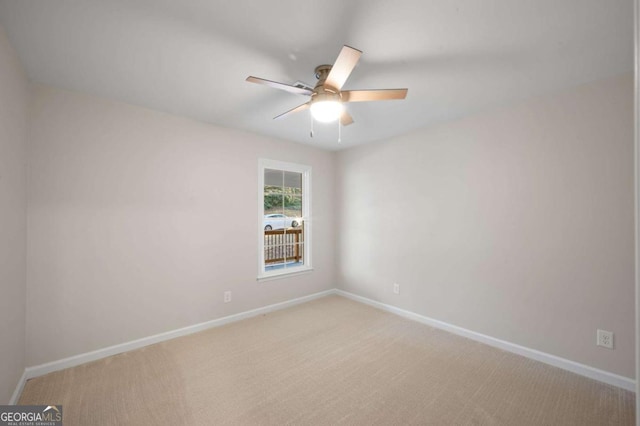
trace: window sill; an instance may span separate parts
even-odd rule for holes
[[[302,268],[298,268],[294,271],[289,271],[273,273],[265,274],[257,276],[257,281],[268,281],[286,278],[298,275],[306,274],[312,272],[314,269],[311,267],[306,267]]]

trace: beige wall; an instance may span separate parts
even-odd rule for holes
[[[298,144],[275,141],[257,135],[235,131],[95,97],[35,85],[31,110],[29,179],[27,321],[27,365],[35,365],[313,293],[334,288],[334,154]],[[258,161],[260,157],[312,165],[313,171],[313,273],[261,283],[256,281],[258,260],[257,189]],[[223,291],[233,291],[233,302],[223,304]]]
[[[26,172],[28,81],[5,35],[4,31],[0,26],[0,404],[8,403],[25,366],[25,291],[26,195]]]
[[[568,91],[427,129],[374,145],[355,148],[339,153],[337,165],[338,209],[338,283],[345,290],[491,336],[633,378],[634,359],[633,80],[631,74],[586,85]],[[615,332],[616,348],[612,351],[595,346],[597,327]],[[401,295],[392,294],[392,282],[401,284]]]

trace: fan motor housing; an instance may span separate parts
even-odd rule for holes
[[[315,77],[319,80],[318,84],[323,83],[328,75],[332,68],[332,65],[331,65],[323,64],[325,65],[320,65],[316,67],[314,71]]]
[[[311,96],[311,103],[329,101],[341,101],[340,91],[330,86],[326,86],[325,83],[327,77],[332,68],[332,65],[320,65],[315,68],[315,75],[318,81],[314,89],[314,92]]]
[[[313,92],[320,93],[326,91],[332,93],[339,93],[339,89],[329,86],[325,85],[326,80],[328,75],[332,68],[332,65],[320,65],[315,68],[315,75],[318,80]]]
[[[334,101],[341,102],[341,97],[339,93],[335,93],[324,89],[325,88],[318,88],[311,96],[311,103],[329,101]]]

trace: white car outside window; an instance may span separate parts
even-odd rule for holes
[[[282,214],[270,214],[264,216],[264,230],[272,230],[281,229],[299,226],[302,222],[301,218],[295,217],[289,217]]]

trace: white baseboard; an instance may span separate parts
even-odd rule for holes
[[[43,364],[26,368],[24,373],[15,391],[10,403],[16,404],[26,380],[56,371],[72,367],[107,357],[179,337],[184,336],[245,319],[272,312],[334,294],[335,290],[331,289],[325,291],[247,311],[217,319],[135,340],[85,353]]]
[[[502,340],[434,319],[360,296],[341,290],[336,289],[336,294],[418,322],[440,329],[513,353],[538,361],[596,380],[630,391],[635,392],[636,381],[629,378],[605,371],[533,349]]]
[[[9,405],[16,405],[22,392],[27,379],[26,373],[26,369],[21,376],[9,402]]]
[[[440,321],[338,289],[332,289],[321,292],[247,311],[198,324],[120,344],[36,366],[26,368],[19,381],[9,403],[15,405],[18,401],[27,380],[39,376],[136,349],[175,338],[188,335],[241,320],[268,313],[331,295],[336,294],[433,327],[437,328],[514,353],[590,378],[631,391],[635,391],[635,381],[631,379],[559,357],[498,339]]]

